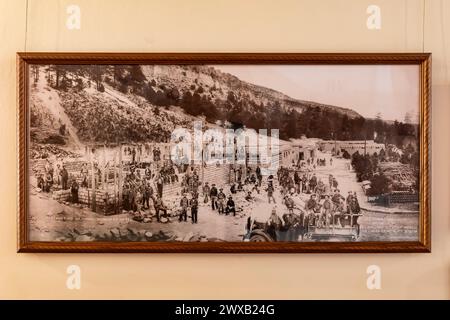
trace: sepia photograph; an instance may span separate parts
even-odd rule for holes
[[[419,64],[128,64],[49,64],[33,63],[27,69],[27,194],[27,239],[32,242],[108,242],[228,243],[243,242],[308,243],[421,242],[421,175],[420,166],[421,73]]]
[[[399,308],[417,313],[416,300],[450,299],[450,0],[401,0],[391,1],[327,0],[245,1],[233,0],[129,0],[62,1],[58,0],[0,0],[0,33],[3,41],[0,51],[1,160],[0,213],[0,300],[42,300],[45,308],[26,308],[35,314],[50,315],[47,301],[56,300],[68,307],[74,299],[90,306],[105,299],[100,310],[129,316],[136,309],[159,319],[227,318],[288,319],[294,314],[325,315],[354,314],[350,300],[413,300],[414,308]],[[308,307],[304,301],[329,300]],[[124,299],[124,309],[117,306]]]

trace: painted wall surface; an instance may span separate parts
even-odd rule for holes
[[[446,0],[297,0],[274,1],[266,0],[166,0],[162,1],[138,0],[125,1],[107,0],[27,0],[4,0],[0,0],[0,112],[0,298],[13,299],[46,298],[73,299],[111,298],[115,299],[228,298],[345,299],[450,298],[450,140],[450,2]],[[433,52],[432,161],[432,254],[295,254],[291,255],[221,254],[16,254],[17,153],[16,94],[15,52],[38,51],[239,52]],[[366,286],[366,268],[375,263],[382,271],[381,290],[368,290]],[[67,267],[73,264],[80,266],[82,279],[81,290],[70,290],[66,288]],[[67,7],[72,3],[81,8],[81,28],[77,30],[66,29]],[[381,30],[369,30],[366,25],[368,5],[378,5],[381,10]]]

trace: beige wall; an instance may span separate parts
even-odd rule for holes
[[[114,298],[288,298],[292,299],[335,298],[391,299],[396,298],[450,298],[450,166],[448,162],[450,151],[450,2],[446,0],[425,0],[425,13],[422,0],[298,0],[294,1],[238,0],[147,1],[77,0],[29,0],[27,36],[25,38],[26,0],[0,0],[0,133],[1,137],[0,196],[0,298]],[[423,38],[425,51],[433,52],[432,177],[433,202],[432,254],[378,254],[218,255],[185,254],[16,254],[16,201],[17,197],[15,51],[124,51],[151,52],[155,51],[230,52],[246,51],[257,52],[273,51],[278,52],[411,52],[423,50]],[[70,263],[80,265],[82,272],[82,290],[68,290],[65,285],[67,267]],[[65,26],[67,4],[79,4],[82,16],[81,30],[69,31]],[[382,289],[370,291],[366,287],[366,267],[373,263],[382,268]],[[379,31],[367,30],[366,25],[368,4],[377,4],[381,7],[382,27]],[[421,33],[425,16],[425,34]]]

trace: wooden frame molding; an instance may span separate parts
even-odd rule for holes
[[[181,253],[338,253],[427,252],[431,252],[431,207],[430,182],[431,146],[430,142],[431,92],[431,54],[427,53],[339,53],[335,54],[313,53],[43,53],[17,53],[17,67],[18,81],[17,85],[18,101],[18,166],[19,186],[18,233],[18,252],[139,252]],[[28,150],[29,92],[29,64],[234,64],[337,64],[341,65],[364,64],[414,64],[420,66],[420,186],[419,241],[415,242],[247,242],[191,242],[187,243],[177,242],[33,242],[28,238],[29,182]]]

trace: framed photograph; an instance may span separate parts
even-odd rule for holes
[[[155,252],[266,253],[335,252],[430,252],[430,88],[431,53],[306,54],[302,53],[18,53],[19,151],[19,252]]]

